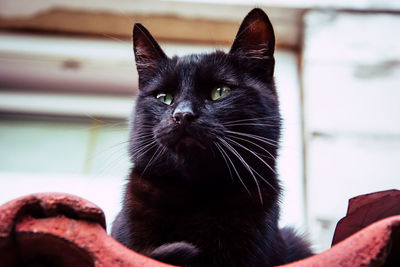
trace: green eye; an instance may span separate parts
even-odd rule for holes
[[[216,86],[211,92],[211,98],[213,101],[218,100],[218,99],[226,96],[231,90],[228,86]]]
[[[173,100],[173,96],[169,93],[161,92],[156,95],[156,99],[157,99],[163,103],[169,105],[171,105]]]

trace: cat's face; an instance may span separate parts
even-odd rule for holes
[[[144,172],[155,172],[170,169],[187,167],[194,169],[210,168],[217,172],[219,168],[239,174],[266,164],[273,170],[277,143],[279,138],[280,120],[278,101],[273,81],[274,61],[274,34],[267,16],[260,10],[256,9],[249,13],[243,22],[229,53],[219,52],[189,56],[168,58],[147,30],[141,24],[136,24],[133,33],[136,62],[139,74],[139,94],[134,115],[131,142],[131,156],[136,168]]]

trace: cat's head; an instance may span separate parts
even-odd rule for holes
[[[219,51],[207,54],[197,54],[180,57],[167,57],[159,45],[144,26],[135,23],[133,34],[134,51],[139,78],[139,93],[134,114],[130,148],[132,160],[137,170],[146,173],[160,173],[175,169],[182,169],[196,171],[209,169],[214,172],[230,172],[232,176],[251,173],[263,173],[262,168],[268,172],[275,168],[274,159],[280,132],[280,119],[277,95],[274,84],[274,48],[275,42],[273,28],[266,14],[260,9],[254,9],[243,20],[229,53]]]

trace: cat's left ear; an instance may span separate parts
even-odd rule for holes
[[[273,56],[275,47],[275,37],[273,27],[266,13],[262,9],[256,8],[249,12],[242,22],[231,48],[230,53],[235,54],[252,59],[266,61],[271,65],[269,69],[268,74],[272,76],[274,67],[274,60]]]
[[[135,23],[133,30],[133,42],[136,65],[138,71],[139,77],[139,86],[151,78],[151,75],[158,66],[161,61],[167,59],[167,57],[159,45],[149,32],[143,25],[139,23]]]

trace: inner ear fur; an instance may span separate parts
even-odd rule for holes
[[[275,37],[273,28],[271,23],[268,17],[264,11],[258,8],[255,8],[247,14],[240,26],[237,34],[231,48],[230,53],[240,54],[244,56],[252,58],[267,59],[273,57],[275,46]]]
[[[167,58],[167,57],[157,42],[150,33],[143,25],[139,23],[135,23],[133,29],[133,47],[135,58],[136,65],[139,75],[139,81],[143,80],[143,76],[147,73],[154,71],[158,67],[159,62]]]

